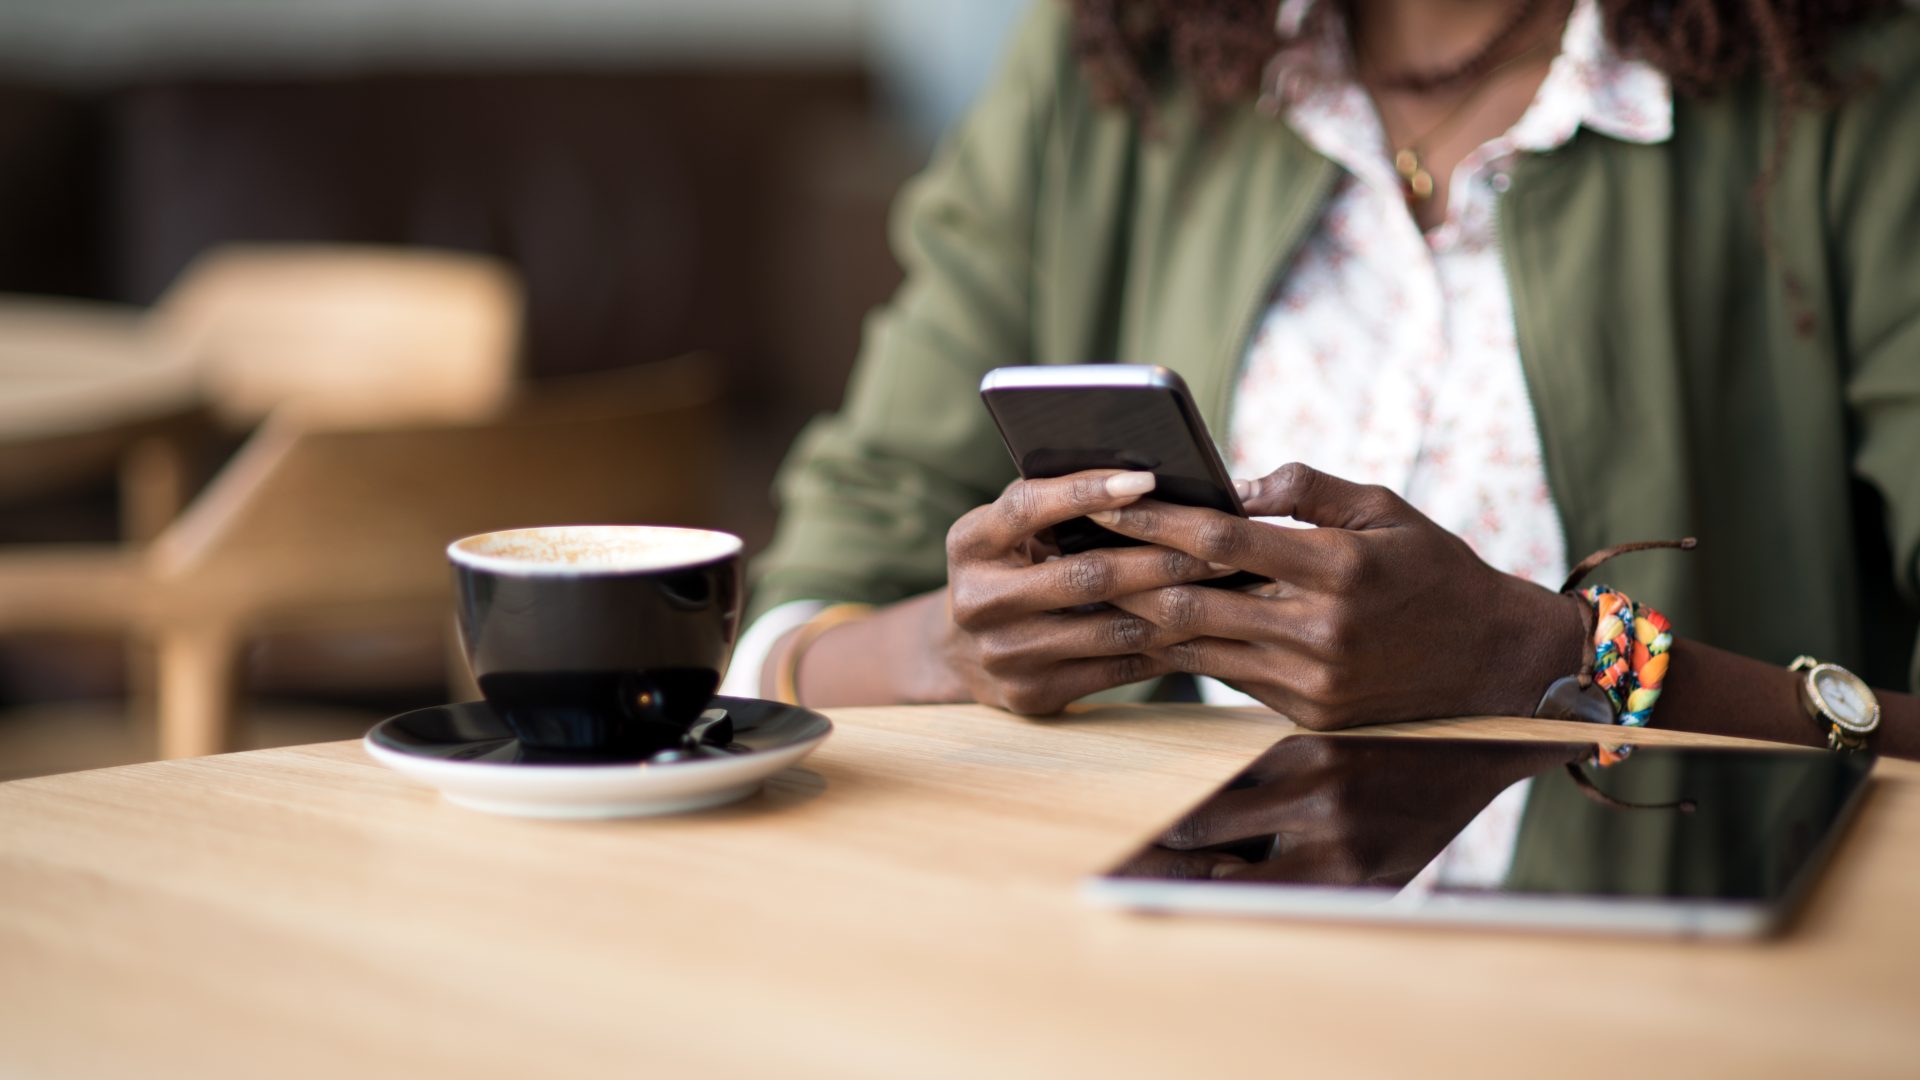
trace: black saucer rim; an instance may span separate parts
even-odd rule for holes
[[[814,710],[767,699],[717,695],[711,700],[714,706],[727,707],[728,703],[772,708],[782,715],[799,715],[807,724],[807,729],[774,745],[754,747],[720,757],[660,762],[643,758],[595,757],[574,761],[542,761],[462,759],[439,753],[422,752],[422,748],[399,741],[391,734],[409,719],[453,709],[484,710],[492,722],[501,723],[484,700],[443,703],[410,710],[383,719],[371,727],[362,740],[379,750],[423,762],[466,767],[486,767],[517,770],[538,769],[591,770],[596,769],[673,769],[711,765],[721,761],[750,760],[820,741],[834,731],[832,720]],[[440,747],[456,748],[496,743],[517,746],[518,740],[508,734],[434,744]]]

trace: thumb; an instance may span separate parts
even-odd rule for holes
[[[1284,465],[1264,477],[1249,482],[1251,488],[1242,501],[1249,516],[1286,516],[1316,526],[1355,530],[1385,527],[1404,523],[1414,512],[1401,498],[1382,486],[1356,484],[1297,462]]]

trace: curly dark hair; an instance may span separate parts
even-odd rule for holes
[[[1841,89],[1824,62],[1827,45],[1835,29],[1895,5],[1896,0],[1599,0],[1607,38],[1624,54],[1643,59],[1666,74],[1680,94],[1708,95],[1755,71],[1795,104],[1819,103]],[[1067,0],[1075,15],[1075,47],[1098,99],[1146,111],[1153,78],[1171,67],[1193,83],[1203,100],[1219,106],[1258,95],[1264,69],[1282,43],[1275,25],[1279,0]],[[1315,12],[1343,14],[1353,0],[1323,0]]]

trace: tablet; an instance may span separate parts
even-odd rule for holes
[[[1821,751],[1670,748],[1300,733],[1284,739],[1112,870],[1085,883],[1086,896],[1095,902],[1137,910],[1711,936],[1761,936],[1778,929],[1810,886],[1865,789],[1873,757]]]

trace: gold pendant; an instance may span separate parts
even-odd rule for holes
[[[1423,202],[1433,196],[1434,182],[1430,173],[1422,166],[1418,153],[1412,148],[1403,148],[1396,151],[1394,158],[1394,168],[1403,181],[1403,186],[1410,201]]]

